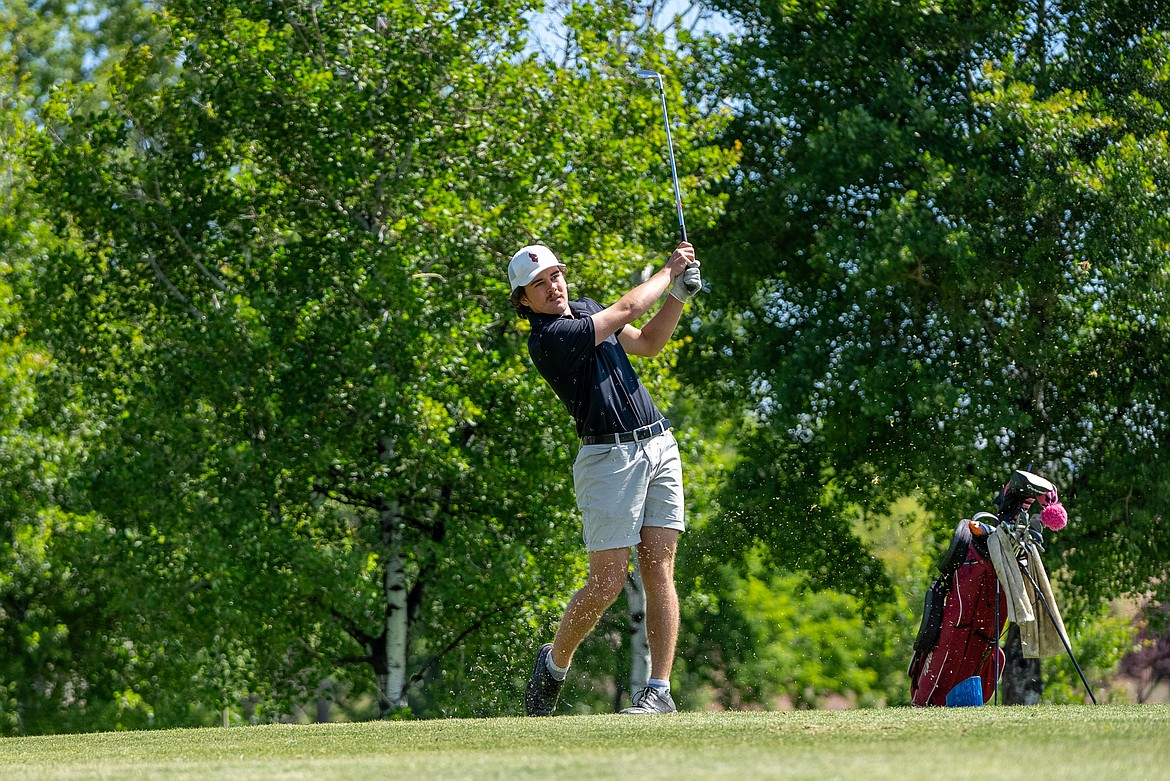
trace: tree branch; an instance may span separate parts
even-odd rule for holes
[[[175,286],[169,279],[159,265],[149,253],[144,253],[145,258],[153,270],[156,276],[172,294],[176,297],[187,307],[188,311],[201,320],[206,320],[207,318],[205,314],[191,303]]]
[[[483,615],[467,627],[442,648],[430,657],[408,680],[408,686],[421,681],[429,669],[446,655],[456,648],[469,636],[480,629],[491,618],[504,611],[517,609],[525,603],[525,598],[520,598],[511,603],[499,606],[495,610]]]

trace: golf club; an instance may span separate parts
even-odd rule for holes
[[[1036,579],[1029,570],[1027,566],[1021,566],[1021,572],[1025,575],[1032,586],[1035,594],[1047,613],[1053,624],[1057,629],[1057,633],[1088,694],[1090,699],[1094,705],[1098,704],[1096,697],[1079,664],[1074,654],[1066,634],[1062,629],[1039,584]]]
[[[676,202],[677,215],[682,241],[688,241],[687,236],[682,206],[681,194],[674,155],[665,95],[661,74],[653,70],[642,69],[637,72],[637,78],[655,78],[660,95],[666,133],[670,164]]]

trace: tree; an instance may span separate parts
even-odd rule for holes
[[[16,83],[12,61],[0,53],[0,67],[6,87],[0,94],[0,259],[0,428],[0,644],[0,734],[70,729],[88,697],[86,682],[76,675],[77,629],[92,625],[91,610],[101,595],[81,576],[86,553],[108,536],[99,519],[73,508],[69,477],[86,455],[87,440],[97,422],[89,415],[83,398],[64,383],[53,355],[30,334],[18,283],[35,253],[28,238],[33,211],[23,187],[25,172],[15,151],[29,129],[22,116],[26,103],[22,92],[7,87]]]
[[[733,182],[714,277],[719,319],[710,319],[699,350],[712,397],[739,402],[747,414],[739,462],[724,497],[723,542],[763,540],[775,563],[808,571],[814,583],[880,594],[882,579],[845,521],[854,505],[878,510],[895,498],[921,490],[941,532],[987,504],[1012,469],[1030,466],[1057,482],[1073,516],[1067,530],[1049,541],[1049,559],[1086,605],[1157,582],[1165,599],[1165,540],[1157,521],[1166,506],[1166,378],[1158,369],[1168,354],[1166,276],[1170,251],[1165,63],[1170,52],[1164,4],[1053,2],[1045,0],[1010,6],[871,2],[769,4],[723,0],[714,4],[741,25],[729,58],[712,69],[738,113],[727,136],[744,144],[742,172]]]
[[[560,247],[583,283],[605,296],[667,245],[671,197],[665,180],[648,175],[659,159],[657,99],[629,77],[631,49],[610,49],[605,36],[623,17],[605,6],[583,8],[574,19],[575,55],[564,68],[521,54],[524,3],[354,2],[318,8],[257,3],[166,3],[158,46],[132,48],[109,81],[110,105],[94,109],[85,89],[65,90],[45,107],[46,125],[32,157],[41,198],[69,246],[56,249],[25,294],[40,313],[37,332],[63,356],[110,425],[93,453],[89,493],[96,509],[136,544],[123,566],[143,583],[132,599],[143,624],[128,631],[148,674],[175,671],[162,685],[144,673],[139,691],[157,723],[190,723],[249,699],[278,712],[315,693],[323,677],[376,693],[382,717],[411,707],[426,715],[513,712],[538,626],[566,596],[581,567],[568,477],[572,431],[551,397],[539,394],[506,300],[504,265],[517,244],[536,238]],[[713,216],[717,207],[701,191],[730,167],[730,152],[695,145],[688,155],[696,215]],[[661,56],[661,37],[638,35],[639,54]]]
[[[53,0],[11,0],[0,7],[0,30],[4,30],[7,49],[12,63],[11,77],[13,84],[26,94],[34,108],[43,104],[54,85],[66,82],[87,82],[100,86],[94,96],[95,106],[105,97],[100,87],[105,64],[118,60],[127,46],[148,43],[155,28],[149,23],[153,4],[150,0],[88,0],[82,3]]]

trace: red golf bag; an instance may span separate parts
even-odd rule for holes
[[[1043,551],[1042,529],[1058,531],[1067,524],[1067,513],[1060,503],[1055,486],[1049,480],[1025,470],[1015,470],[993,503],[998,513],[981,512],[958,524],[949,549],[939,566],[940,573],[926,593],[924,611],[908,672],[913,706],[978,705],[993,699],[1005,659],[997,640],[1007,618],[1007,599],[1000,592],[998,575],[988,553],[988,536],[1006,531],[1021,568],[1020,572],[1030,583],[1042,610],[1035,619],[1050,621],[1079,675],[1093,704],[1098,702],[1073,652],[1059,615],[1031,573],[1025,559]],[[967,686],[955,687],[979,675],[983,698],[979,699]],[[1029,509],[1035,502],[1042,512],[1029,516]],[[952,703],[948,703],[948,693],[955,691]]]
[[[984,703],[992,700],[997,680],[1004,666],[1004,653],[998,648],[997,638],[1006,614],[1006,602],[997,588],[997,574],[988,556],[987,543],[987,526],[976,521],[963,520],[956,529],[949,550],[939,567],[940,573],[927,591],[923,617],[914,646],[914,653],[908,670],[913,706],[946,705],[947,695],[956,685],[973,676],[980,676]]]

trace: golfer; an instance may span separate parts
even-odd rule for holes
[[[527,715],[552,715],[575,651],[625,586],[629,563],[629,548],[635,546],[647,601],[646,618],[652,665],[650,681],[622,713],[653,714],[676,712],[669,684],[679,625],[678,600],[674,580],[674,563],[678,537],[684,528],[683,493],[680,454],[668,420],[663,417],[631,365],[627,355],[656,356],[667,344],[678,324],[686,300],[701,287],[699,263],[689,242],[678,245],[663,268],[606,309],[587,297],[570,302],[564,266],[545,245],[524,246],[511,259],[508,270],[513,308],[530,321],[529,352],[534,365],[573,415],[581,445],[574,466],[574,484],[589,561],[587,583],[570,599],[553,641],[540,647],[524,696]],[[631,324],[647,313],[669,292],[659,311],[639,329]]]

